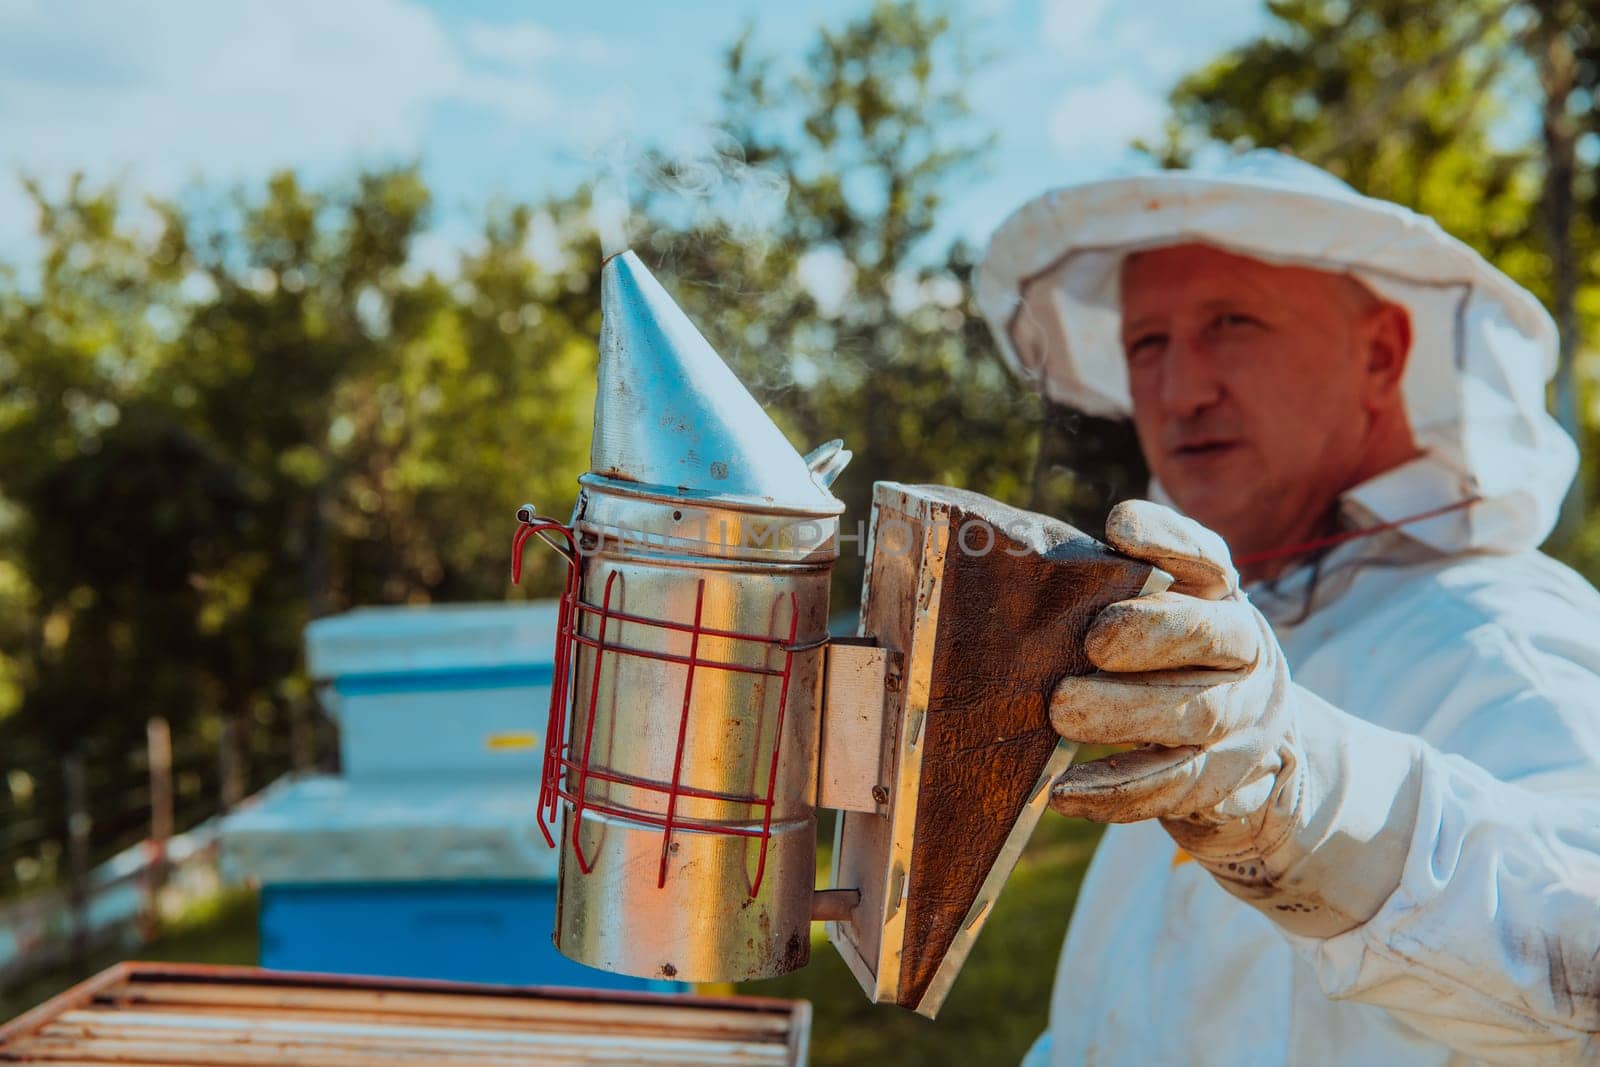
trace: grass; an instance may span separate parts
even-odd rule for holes
[[[1044,1027],[1058,953],[1087,863],[1099,838],[1100,827],[1047,813],[1010,879],[936,1022],[896,1007],[870,1004],[844,963],[826,943],[815,946],[810,966],[783,978],[741,985],[741,993],[805,999],[814,1006],[810,1061],[818,1067],[896,1063],[969,1067],[974,1064],[1015,1063]],[[236,890],[185,916],[155,941],[134,951],[137,959],[250,964],[257,960],[256,895]],[[18,988],[0,991],[0,1022],[125,957],[112,951],[96,954],[82,974],[65,969],[39,976]]]
[[[123,959],[132,958],[152,961],[227,964],[254,964],[258,958],[257,927],[257,896],[252,890],[234,890],[197,905],[172,923],[154,940],[129,952],[110,948],[91,953],[84,968],[61,967],[44,972],[16,986],[0,990],[0,1021],[5,1021]]]
[[[1000,897],[937,1020],[930,1021],[901,1008],[869,1004],[853,975],[831,947],[818,945],[807,968],[781,978],[740,985],[741,993],[807,999],[814,1007],[810,1060],[815,1067],[912,1063],[932,1066],[1016,1063],[1046,1025],[1049,997],[1061,944],[1085,869],[1102,830],[1096,825],[1046,814]]]

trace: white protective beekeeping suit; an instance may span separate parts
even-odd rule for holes
[[[1544,389],[1555,364],[1555,327],[1536,300],[1427,218],[1357,194],[1324,172],[1275,153],[1251,152],[1208,172],[1163,172],[1072,187],[1029,202],[997,231],[976,279],[977,297],[1013,369],[1052,400],[1095,415],[1126,415],[1131,407],[1119,335],[1118,268],[1130,251],[1198,241],[1258,259],[1349,273],[1410,312],[1415,338],[1403,389],[1421,457],[1347,492],[1339,515],[1345,528],[1374,528],[1473,497],[1476,504],[1347,543],[1248,595],[1271,622],[1296,682],[1346,713],[1427,742],[1409,775],[1419,798],[1411,825],[1390,827],[1406,849],[1396,888],[1366,923],[1326,939],[1292,935],[1223,889],[1153,821],[1110,828],[1092,863],[1060,961],[1047,1033],[1028,1063],[1600,1063],[1600,598],[1579,576],[1537,552],[1575,470],[1575,446],[1545,412]],[[1344,877],[1366,877],[1358,849]],[[1351,765],[1383,755],[1354,747]]]

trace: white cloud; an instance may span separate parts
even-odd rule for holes
[[[465,27],[464,36],[469,46],[480,55],[506,63],[521,63],[549,58],[559,52],[559,40],[556,34],[548,28],[532,23],[509,27],[476,22]]]
[[[1159,4],[1127,5],[1102,27],[1094,42],[1104,55],[1115,56],[1122,68],[1138,70],[1146,77],[1166,84],[1260,31],[1266,13],[1257,0],[1212,0],[1203,7],[1182,7],[1172,11]]]
[[[1196,66],[1196,49],[1178,33],[1164,32],[1158,23],[1140,18],[1118,20],[1110,29],[1104,44],[1109,52],[1126,57],[1123,65],[1136,67],[1149,78],[1168,84]]]
[[[1058,51],[1067,55],[1083,53],[1092,49],[1094,33],[1109,5],[1109,0],[1045,0],[1042,6],[1042,29],[1045,39]]]
[[[543,84],[524,77],[494,73],[471,73],[462,79],[446,98],[477,106],[515,122],[538,125],[548,123],[559,117],[560,109],[556,95]]]
[[[1135,138],[1155,138],[1161,133],[1167,113],[1166,105],[1159,95],[1139,85],[1125,75],[1118,75],[1101,82],[1071,87],[1060,95],[1049,116],[1048,129],[1051,142],[1058,151],[1067,155],[1120,150]]]
[[[213,0],[120,0],[112,5],[83,0],[0,0],[0,259],[17,261],[36,220],[14,177],[18,171],[39,175],[53,189],[77,169],[97,180],[121,179],[130,191],[170,194],[194,177],[225,181],[249,180],[279,166],[338,167],[368,159],[404,158],[421,152],[432,116],[440,106],[455,105],[490,114],[513,129],[549,126],[562,121],[563,110],[540,65],[509,63],[536,48],[593,55],[595,42],[582,38],[569,50],[561,36],[529,22],[472,29],[466,42],[453,39],[436,15],[416,0],[282,0],[271,5],[218,3]],[[497,33],[502,44],[496,57],[482,54]]]
[[[142,0],[104,5],[68,1],[26,11],[0,25],[0,112],[8,131],[7,163],[41,170],[130,165],[157,182],[201,168],[237,172],[357,150],[410,151],[418,145],[419,112],[432,102],[460,93],[471,82],[431,13],[404,0],[348,0],[332,5],[310,0],[287,0],[274,6],[213,4],[203,0]]]
[[[567,61],[591,64],[609,64],[623,59],[627,51],[613,41],[596,34],[572,32],[559,33],[541,25],[529,22],[507,25],[474,22],[465,27],[464,36],[469,47],[481,57],[511,66],[539,63],[546,61]]]

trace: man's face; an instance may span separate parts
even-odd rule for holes
[[[1236,554],[1270,549],[1317,533],[1340,493],[1395,462],[1374,463],[1373,449],[1387,450],[1397,413],[1408,451],[1410,438],[1399,397],[1399,380],[1409,342],[1409,325],[1400,309],[1381,303],[1350,277],[1304,268],[1272,265],[1202,245],[1189,243],[1135,254],[1124,263],[1121,276],[1122,328],[1137,434],[1150,468],[1181,510],[1222,534]]]

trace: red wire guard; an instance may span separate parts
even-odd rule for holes
[[[665,886],[673,831],[684,824],[677,812],[680,797],[750,805],[762,813],[761,827],[694,820],[694,830],[760,840],[756,873],[748,889],[752,898],[759,892],[766,865],[785,716],[796,646],[799,601],[793,592],[787,594],[791,620],[785,637],[717,629],[701,625],[706,581],[698,578],[693,620],[686,622],[652,618],[613,609],[614,588],[622,579],[619,571],[608,574],[598,606],[582,599],[583,573],[576,535],[569,526],[523,509],[513,543],[512,579],[520,583],[523,552],[530,537],[537,536],[566,558],[567,572],[559,603],[553,676],[537,814],[540,829],[549,844],[557,844],[550,827],[556,821],[561,800],[572,804],[572,846],[580,871],[589,874],[596,861],[584,854],[580,837],[583,812],[592,811],[663,829],[657,887]],[[699,788],[683,783],[683,762],[697,670],[717,670],[780,678],[777,717],[764,794],[730,793]],[[671,782],[657,782],[592,764],[591,757],[602,670],[607,655],[637,657],[683,665],[684,679]],[[614,622],[689,634],[689,650],[687,656],[608,643],[606,635]],[[701,637],[750,642],[783,652],[782,668],[761,667],[703,658],[699,654]],[[590,779],[663,794],[667,797],[665,815],[611,805],[586,795]],[[594,649],[581,751],[574,759],[574,738],[567,737],[576,671],[574,649],[578,645]],[[593,638],[581,632],[583,617],[597,619]]]

